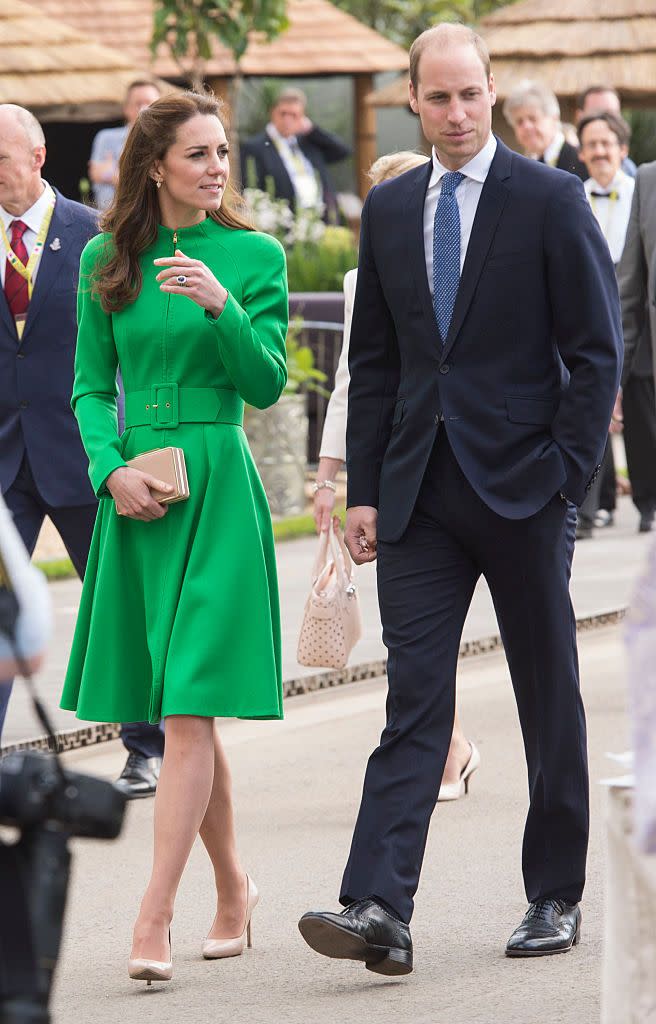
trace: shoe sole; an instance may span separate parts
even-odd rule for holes
[[[305,941],[313,950],[329,958],[354,960],[364,962],[368,970],[386,976],[399,976],[411,973],[413,969],[412,951],[391,947],[372,945],[359,936],[336,924],[320,919],[306,918],[299,921],[299,929]]]
[[[515,950],[505,950],[505,955],[510,958],[523,958],[553,955],[569,952],[573,947],[579,943],[580,939],[580,928],[576,933],[571,944],[563,948],[555,949],[529,951]]]

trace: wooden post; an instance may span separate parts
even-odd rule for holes
[[[365,102],[365,98],[373,91],[373,74],[354,74],[355,135],[355,145],[354,162],[356,174],[356,186],[360,197],[364,199],[369,189],[369,182],[366,175],[369,168],[377,156],[376,112],[374,108]]]
[[[208,87],[213,91],[215,95],[223,101],[226,106],[229,118],[231,113],[229,107],[230,79],[225,76],[208,76],[206,80]]]

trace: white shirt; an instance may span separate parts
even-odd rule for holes
[[[591,204],[594,213],[609,247],[613,263],[617,264],[621,259],[630,216],[635,180],[620,169],[608,186],[601,186],[593,177],[584,181],[584,188]],[[603,193],[603,195],[592,195],[592,193]]]
[[[12,231],[11,226],[14,220],[20,220],[28,226],[22,237],[29,257],[33,249],[44,217],[46,213],[53,194],[51,188],[48,183],[44,181],[44,189],[38,200],[24,213],[20,216],[15,216],[0,206],[0,214],[8,240],[11,242]],[[0,234],[0,278],[3,289],[7,260],[6,255],[7,250],[1,232]],[[42,249],[32,272],[32,281],[36,279],[43,252]]]
[[[322,200],[322,190],[314,167],[302,151],[300,147],[296,136],[283,137],[271,122],[266,127],[266,131],[275,146],[290,177],[295,192],[298,205],[304,208],[315,208],[319,206]]]
[[[558,161],[562,149],[565,142],[565,137],[563,131],[558,131],[551,142],[547,147],[542,155],[543,162],[550,166],[555,167]],[[539,159],[539,154],[536,158]]]
[[[486,144],[471,160],[459,169],[465,178],[459,185],[455,193],[459,211],[461,232],[460,257],[460,270],[462,271],[473,224],[482,189],[497,148],[497,140],[491,135]],[[441,165],[434,148],[432,158],[433,168],[426,195],[424,209],[424,239],[427,274],[430,291],[433,295],[433,241],[435,213],[441,190],[441,180],[449,169]]]

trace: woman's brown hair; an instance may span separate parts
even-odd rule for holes
[[[154,163],[163,159],[175,141],[179,127],[198,114],[215,116],[220,119],[221,102],[212,95],[186,92],[163,96],[141,111],[129,134],[119,162],[118,182],[113,202],[101,222],[101,229],[111,235],[106,251],[107,259],[102,259],[92,279],[92,293],[97,295],[105,313],[117,312],[136,300],[143,286],[139,255],[156,240],[160,214],[156,184],[151,175]],[[228,228],[252,230],[252,225],[231,206],[237,194],[229,182],[220,209],[209,212],[209,217]]]

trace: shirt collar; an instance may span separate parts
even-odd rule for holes
[[[565,137],[563,131],[558,131],[549,145],[548,145],[543,154],[543,159],[545,163],[556,162],[559,156],[565,141]]]
[[[8,212],[0,205],[0,214],[6,231],[9,233],[9,227],[14,220],[18,219],[25,223],[28,229],[37,234],[38,234],[49,204],[53,195],[53,190],[47,182],[43,180],[44,187],[43,191],[35,203],[19,217]]]
[[[269,122],[266,127],[267,132],[275,144],[289,146],[294,145],[298,141],[295,135],[283,137],[273,124],[274,123]]]
[[[481,183],[485,182],[488,173],[497,148],[497,140],[492,133],[487,142],[469,162],[460,168],[460,173],[465,176]],[[432,155],[432,163],[433,167],[428,188],[434,187],[448,171],[438,158],[435,148],[433,146]]]
[[[584,183],[584,188],[588,194],[592,192],[603,193],[609,194],[614,191],[620,191],[627,181],[634,182],[627,174],[620,169],[612,180],[607,186],[603,186],[592,177],[588,178]]]

